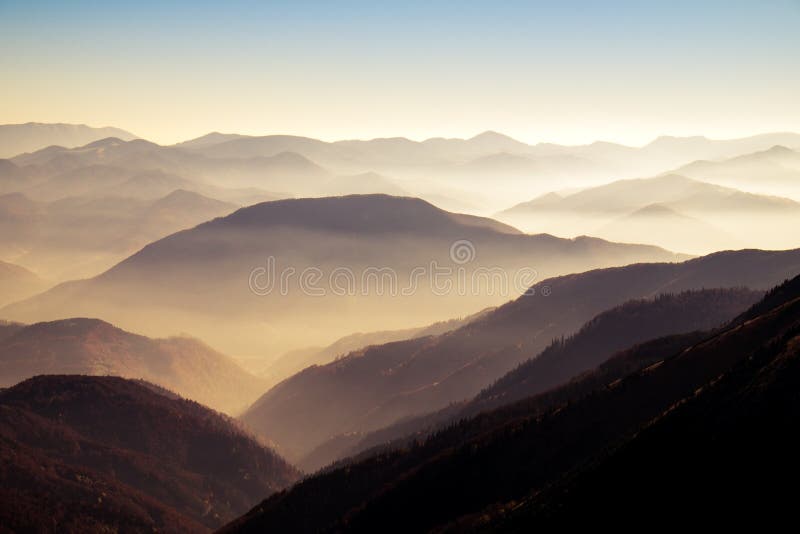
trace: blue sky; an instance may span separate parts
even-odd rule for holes
[[[800,130],[800,1],[702,2],[330,2],[19,2],[0,0],[0,67],[4,73],[0,102],[0,122],[57,121],[119,126],[160,142],[172,142],[216,130],[259,134],[292,133],[329,139],[401,135],[419,139],[431,136],[469,136],[487,129],[499,130],[528,141],[587,142],[599,138],[639,144],[659,134],[704,134],[718,138],[775,130]]]

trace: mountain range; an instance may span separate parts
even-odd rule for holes
[[[159,145],[118,129],[35,123],[0,126],[0,532],[524,532],[575,527],[641,529],[643,525],[739,527],[757,518],[763,528],[790,525],[791,485],[796,474],[797,364],[800,323],[800,252],[793,229],[800,223],[800,134],[772,133],[731,140],[663,136],[640,148],[605,142],[574,146],[525,143],[491,130],[469,138],[323,140],[289,135],[255,136],[216,132],[173,145]]]
[[[49,178],[66,173],[84,173],[84,169],[100,168],[108,175],[107,182],[119,174],[123,180],[135,173],[158,171],[214,186],[227,188],[256,187],[274,191],[310,192],[330,178],[331,173],[303,156],[293,152],[283,152],[269,156],[231,159],[213,158],[175,147],[163,146],[141,139],[127,141],[111,136],[76,148],[67,148],[54,146],[31,153],[21,154],[10,159],[16,170],[6,167],[5,171],[11,175],[7,181],[13,178],[15,184],[23,183],[29,187],[39,185]]]
[[[782,195],[791,194],[795,199],[800,189],[798,183],[800,179],[800,147],[796,144],[789,147],[778,144],[770,148],[749,153],[738,154],[731,158],[720,160],[705,159],[694,161],[675,170],[679,174],[707,182],[764,194]]]
[[[775,133],[730,140],[713,140],[702,137],[661,137],[642,147],[630,147],[603,141],[575,147],[545,143],[528,145],[496,132],[488,131],[468,139],[433,138],[418,142],[399,137],[357,141],[323,142],[312,138],[282,135],[260,136],[228,136],[211,134],[177,146],[214,158],[243,158],[268,157],[287,151],[299,154],[329,169],[347,173],[377,172],[400,179],[411,193],[433,201],[432,195],[446,191],[448,195],[466,203],[478,199],[484,204],[483,213],[500,208],[523,192],[534,194],[548,192],[556,182],[562,187],[584,187],[616,179],[650,175],[701,160],[713,161],[769,149],[777,145],[800,149],[800,135],[792,133]],[[487,181],[506,186],[486,188]]]
[[[739,235],[729,233],[712,224],[691,216],[685,215],[663,204],[653,203],[617,218],[597,228],[593,233],[615,241],[636,243],[655,242],[667,247],[680,247],[684,250],[692,253],[716,250],[729,250],[743,248],[748,241],[740,239]]]
[[[266,387],[266,383],[245,371],[231,359],[195,339],[184,337],[153,339],[127,332],[98,319],[73,318],[44,323],[6,327],[6,334],[0,336],[0,387],[9,387],[31,377],[44,374],[112,375],[149,381],[221,411],[236,414],[252,402]]]
[[[105,270],[139,250],[150,242],[180,230],[186,229],[216,217],[229,214],[237,209],[237,205],[208,198],[194,192],[177,189],[160,198],[142,199],[132,196],[76,196],[50,202],[35,201],[18,192],[0,196],[0,250],[5,257],[50,279],[58,281],[89,277]]]
[[[483,531],[507,532],[553,525],[570,526],[578,516],[589,516],[601,524],[619,523],[619,514],[612,511],[617,503],[624,502],[631,511],[622,524],[636,524],[663,509],[660,503],[667,502],[696,518],[723,526],[745,521],[759,521],[771,528],[788,519],[789,497],[781,488],[795,478],[800,470],[794,453],[797,440],[791,429],[797,413],[798,358],[796,325],[787,331],[757,332],[765,337],[763,347],[755,347],[749,359],[736,365],[650,421],[641,431],[622,440],[590,464],[581,466],[573,473],[560,479],[546,491],[526,498],[509,514],[496,514],[488,521],[478,520]],[[782,314],[793,314],[792,303],[788,302],[765,316],[752,320],[776,323]],[[456,530],[471,530],[476,524],[474,517],[469,522],[458,526]],[[664,523],[678,526],[679,520],[671,516]],[[761,512],[766,509],[775,510],[767,518]],[[733,515],[725,515],[732,509],[738,510]]]
[[[731,501],[744,508],[734,515],[761,521],[764,508],[786,503],[786,495],[773,481],[788,481],[797,472],[791,423],[796,415],[797,339],[800,322],[800,278],[794,278],[765,295],[764,299],[720,329],[657,339],[618,353],[574,383],[461,421],[415,443],[326,470],[303,480],[287,492],[268,498],[243,517],[227,525],[221,532],[302,531],[372,532],[377,528],[390,532],[426,531],[461,532],[481,530],[517,532],[560,525],[585,524],[586,517],[596,518],[599,524],[634,525],[663,512],[665,502],[685,503],[699,522],[716,522]],[[561,400],[539,412],[544,396]],[[755,451],[763,461],[751,461],[747,456]],[[785,518],[790,506],[777,512]]]
[[[477,205],[478,212],[484,214],[498,211],[523,195],[535,196],[558,187],[587,187],[617,179],[651,175],[702,160],[712,164],[719,160],[772,149],[778,145],[792,149],[800,148],[800,135],[789,133],[776,133],[729,140],[711,140],[701,137],[662,137],[640,148],[605,142],[574,146],[545,143],[529,145],[490,130],[468,139],[433,138],[419,142],[399,137],[378,139],[326,142],[306,137],[282,135],[254,136],[215,133],[167,147],[123,135],[93,140],[87,145],[49,146],[32,154],[17,154],[11,161],[0,164],[0,192],[16,192],[52,173],[74,171],[91,165],[110,165],[128,172],[159,171],[224,189],[253,187],[284,196],[317,196],[329,194],[384,193],[417,195],[446,207]],[[788,187],[796,170],[789,172],[785,159],[747,175],[747,165],[738,166],[739,188],[785,196],[785,190],[763,190],[756,186],[771,183]],[[358,179],[332,180],[334,176],[358,176]],[[209,195],[224,201],[233,199]],[[489,180],[495,187],[484,187]],[[685,174],[695,176],[690,168]]]
[[[289,351],[273,362],[259,374],[266,377],[275,383],[287,378],[308,367],[327,364],[356,350],[362,350],[370,346],[385,344],[391,342],[442,334],[465,325],[489,312],[492,308],[488,308],[477,313],[465,317],[441,321],[422,327],[418,327],[396,330],[369,332],[357,332],[343,337],[324,347],[310,347]]]
[[[798,182],[800,137],[795,134],[769,134],[719,142],[700,137],[681,138],[663,137],[639,148],[600,142],[582,146],[528,145],[493,131],[469,139],[433,139],[417,142],[402,138],[328,142],[303,137],[278,135],[257,137],[232,134],[212,134],[172,146],[161,146],[144,140],[110,137],[72,148],[53,146],[0,161],[0,193],[22,193],[35,201],[53,201],[75,196],[145,198],[151,201],[180,189],[239,206],[280,198],[376,193],[419,196],[447,209],[482,214],[495,212],[527,193],[540,196],[557,187],[590,189],[563,196],[562,202],[550,202],[548,212],[538,200],[501,211],[499,218],[526,231],[570,237],[589,235],[630,243],[648,243],[685,253],[702,254],[724,249],[750,247],[782,249],[797,246],[786,234],[770,231],[775,227],[798,223],[796,204],[782,196],[800,199]],[[104,259],[76,269],[40,273],[58,280],[96,275],[113,263]],[[677,170],[649,180],[675,182],[669,191],[631,179],[672,167]],[[7,254],[0,258],[40,271],[41,267]],[[655,204],[672,212],[640,211]],[[48,263],[72,263],[74,259],[47,258]],[[688,177],[696,180],[691,188],[682,182]],[[166,228],[159,235],[166,235],[176,228]],[[690,196],[685,199],[675,196],[680,192]]]
[[[280,353],[307,345],[329,343],[348,332],[407,328],[443,320],[495,305],[526,290],[533,278],[642,261],[675,261],[684,257],[652,246],[621,245],[587,237],[569,240],[546,235],[528,235],[490,219],[447,212],[419,199],[374,195],[312,199],[293,199],[257,204],[154,242],[110,269],[89,280],[64,283],[36,297],[2,309],[4,318],[27,322],[79,316],[100,317],[126,328],[161,337],[182,331],[202,332],[205,340],[231,354]]]
[[[546,143],[529,145],[494,131],[487,131],[468,139],[433,138],[418,142],[401,137],[356,141],[323,142],[312,138],[282,135],[252,136],[210,134],[178,145],[213,157],[242,158],[269,156],[288,151],[299,153],[324,165],[334,165],[340,162],[365,160],[369,163],[417,165],[424,163],[452,162],[461,163],[498,154],[505,154],[535,157],[558,157],[567,154],[593,161],[610,161],[635,158],[648,161],[663,168],[673,166],[667,162],[723,159],[750,152],[767,149],[777,145],[800,147],[800,135],[792,133],[775,133],[730,140],[713,140],[703,137],[677,137],[663,136],[640,148],[630,147],[613,143],[597,142],[589,145],[569,146]]]
[[[33,152],[51,146],[72,147],[81,146],[97,140],[109,137],[115,137],[128,141],[136,138],[136,136],[126,131],[111,127],[95,128],[80,124],[64,124],[34,123],[10,124],[0,125],[0,158],[7,158],[27,152]]]
[[[787,198],[746,192],[689,178],[678,174],[666,174],[650,178],[622,180],[564,195],[551,192],[498,213],[497,218],[526,230],[534,228],[568,236],[586,234],[623,242],[649,243],[693,253],[707,253],[712,251],[751,246],[780,249],[793,246],[793,240],[773,231],[775,227],[794,225],[800,222],[800,203]]]
[[[275,386],[254,403],[242,416],[242,420],[259,435],[274,442],[288,458],[297,461],[325,442],[341,434],[359,434],[377,430],[412,416],[424,414],[470,398],[521,363],[537,355],[556,338],[573,334],[595,315],[632,299],[651,298],[657,295],[707,287],[765,289],[782,280],[800,273],[800,250],[780,252],[746,251],[719,253],[681,263],[634,264],[625,267],[596,270],[544,280],[532,286],[529,293],[505,304],[460,328],[442,335],[396,342],[367,348],[323,366],[310,367]],[[579,366],[564,366],[565,379],[586,369]]]
[[[724,324],[758,300],[763,292],[739,288],[726,289],[707,289],[661,294],[654,298],[632,300],[596,315],[571,336],[557,338],[540,353],[528,359],[468,400],[453,403],[438,411],[403,419],[386,427],[367,433],[340,434],[323,443],[298,463],[305,469],[311,472],[336,460],[371,454],[380,449],[400,447],[412,440],[418,440],[460,420],[512,403],[541,392],[539,411],[563,401],[563,394],[545,395],[550,389],[575,394],[572,390],[561,385],[573,382],[584,388],[583,374],[600,366],[618,351],[654,339],[705,330]]]
[[[650,203],[657,201],[680,211],[704,210],[705,213],[717,211],[727,212],[744,211],[798,210],[799,204],[788,199],[742,192],[738,190],[710,184],[675,174],[669,174],[651,178],[622,180],[584,190],[570,195],[557,197],[551,195],[526,203],[520,204],[508,210],[507,213],[524,213],[529,210],[541,210],[562,211],[571,210],[589,213],[602,213],[623,214],[641,207],[643,202]]]

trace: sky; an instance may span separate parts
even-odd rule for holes
[[[658,1],[401,1],[121,2],[53,2],[0,0],[0,123],[62,122],[119,127],[160,143],[172,143],[216,131],[258,135],[294,133],[327,140],[400,136],[421,140],[430,137],[468,137],[486,130],[497,130],[528,142],[586,143],[599,139],[641,145],[662,134],[729,138],[771,131],[800,131],[800,0]]]

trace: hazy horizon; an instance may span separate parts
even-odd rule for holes
[[[57,122],[117,126],[164,145],[216,131],[262,135],[274,132],[329,140],[405,136],[412,139],[470,136],[490,128],[528,143],[583,144],[601,140],[639,146],[661,135],[702,135],[723,140],[767,131],[800,131],[800,110],[794,103],[800,87],[796,58],[800,5],[790,0],[754,4],[711,2],[700,5],[682,2],[661,6],[622,2],[599,6],[584,1],[563,4],[512,2],[496,5],[474,1],[456,10],[444,3],[409,3],[388,8],[363,2],[329,3],[230,3],[221,10],[209,5],[184,3],[117,6],[80,2],[63,5],[49,2],[0,4],[0,46],[16,52],[0,57],[0,66],[15,76],[0,102],[0,123]]]
[[[552,144],[567,146],[585,146],[597,143],[609,143],[634,148],[642,148],[662,138],[700,138],[712,141],[727,141],[773,134],[800,134],[800,127],[796,130],[772,130],[744,131],[740,134],[723,137],[712,136],[700,131],[681,134],[670,132],[658,133],[637,143],[631,143],[603,137],[594,138],[579,142],[559,142],[549,138],[530,140],[512,135],[498,128],[487,127],[476,131],[450,135],[432,135],[425,137],[416,137],[412,135],[406,135],[401,132],[373,137],[368,135],[349,137],[319,137],[303,132],[291,133],[283,131],[229,131],[211,130],[192,133],[188,137],[169,142],[159,142],[130,128],[117,124],[28,120],[23,122],[11,123],[0,122],[0,126],[47,125],[85,126],[96,129],[116,128],[132,134],[138,138],[166,146],[170,146],[197,139],[213,134],[230,135],[241,135],[247,137],[293,136],[319,140],[328,143],[344,141],[371,141],[385,139],[404,139],[418,143],[439,139],[468,140],[486,134],[499,134],[531,146]]]

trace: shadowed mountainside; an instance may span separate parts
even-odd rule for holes
[[[542,517],[553,516],[585,521],[584,511],[598,511],[600,517],[619,525],[621,506],[628,510],[628,500],[616,501],[614,495],[624,495],[645,506],[643,515],[634,509],[631,518],[651,517],[646,511],[663,510],[663,501],[649,498],[654,494],[672,500],[672,489],[685,487],[683,473],[699,483],[684,499],[703,520],[718,520],[718,507],[705,508],[708,484],[735,498],[733,502],[756,505],[746,513],[757,518],[773,507],[771,499],[759,497],[763,485],[748,486],[750,478],[763,481],[777,471],[759,472],[760,463],[748,459],[742,467],[738,461],[752,443],[767,456],[778,454],[768,465],[791,467],[780,476],[789,481],[795,472],[794,448],[781,441],[763,441],[760,436],[788,437],[796,414],[794,384],[800,320],[800,278],[787,282],[725,328],[699,337],[694,333],[650,342],[614,357],[604,366],[582,378],[588,387],[563,386],[574,390],[555,406],[538,412],[541,394],[458,423],[408,447],[383,453],[306,479],[287,492],[269,498],[222,532],[254,532],[277,530],[370,532],[378,528],[390,532],[426,531],[446,527],[471,531],[495,517],[500,524],[505,514],[518,512],[520,499],[540,497]],[[729,454],[714,456],[728,441],[713,439],[718,428],[724,436],[744,438]],[[575,485],[557,486],[574,473],[589,472]],[[768,495],[783,503],[782,486],[769,487]],[[708,480],[702,461],[708,458],[717,477]],[[537,521],[516,523],[513,532],[537,526]],[[621,446],[621,454],[604,463],[607,452]],[[700,425],[700,449],[696,452],[692,437]],[[618,465],[623,467],[621,484],[612,481]],[[595,499],[610,484],[613,489],[608,498]],[[711,503],[729,503],[712,496]],[[661,464],[662,454],[671,458]]]
[[[447,532],[523,532],[554,527],[565,528],[585,524],[577,518],[591,517],[594,525],[614,525],[618,528],[639,525],[655,514],[662,515],[665,503],[681,513],[663,516],[663,524],[679,527],[688,516],[702,523],[733,527],[745,521],[757,522],[768,528],[777,528],[791,517],[792,497],[785,489],[800,473],[796,452],[799,444],[794,430],[800,411],[797,390],[800,385],[800,326],[796,321],[793,327],[778,332],[765,332],[760,346],[754,347],[750,356],[684,398],[654,418],[638,432],[631,434],[590,461],[563,475],[544,491],[531,494],[509,506],[495,506],[450,525]],[[795,299],[767,313],[775,320],[782,314],[797,314]],[[626,513],[620,514],[620,503],[624,503]],[[756,316],[753,321],[765,320]]]
[[[486,309],[474,314],[461,318],[442,321],[425,326],[400,330],[382,331],[350,334],[339,339],[325,347],[312,347],[290,351],[279,358],[260,374],[276,382],[292,375],[312,365],[324,365],[340,357],[344,357],[351,352],[371,346],[415,338],[442,334],[465,325],[491,311],[491,309]]]
[[[298,472],[273,453],[245,434],[230,420],[194,402],[182,400],[153,386],[115,377],[39,376],[0,392],[0,504],[3,526],[14,531],[92,532],[203,531],[214,528],[248,509],[261,497],[287,487],[298,478]]]
[[[454,403],[437,412],[402,420],[395,424],[368,434],[353,434],[338,436],[324,443],[300,462],[304,469],[313,471],[337,459],[362,453],[376,447],[399,447],[409,440],[418,439],[454,422],[560,386],[596,367],[620,350],[659,337],[709,329],[723,324],[738,315],[762,296],[762,292],[739,288],[687,291],[674,294],[661,294],[652,299],[633,300],[599,314],[587,322],[573,335],[556,339],[543,351],[521,364],[465,403]]]
[[[529,294],[512,301],[461,328],[443,335],[397,342],[365,349],[324,366],[308,368],[271,389],[243,414],[242,420],[257,432],[277,443],[288,457],[298,459],[331,437],[341,434],[373,431],[410,416],[427,413],[472,397],[520,363],[536,355],[548,346],[553,339],[572,334],[597,314],[630,300],[706,287],[747,287],[763,289],[800,272],[800,250],[776,252],[746,250],[714,254],[677,264],[639,264],[558,277],[535,284]],[[578,367],[576,373],[587,367]]]

